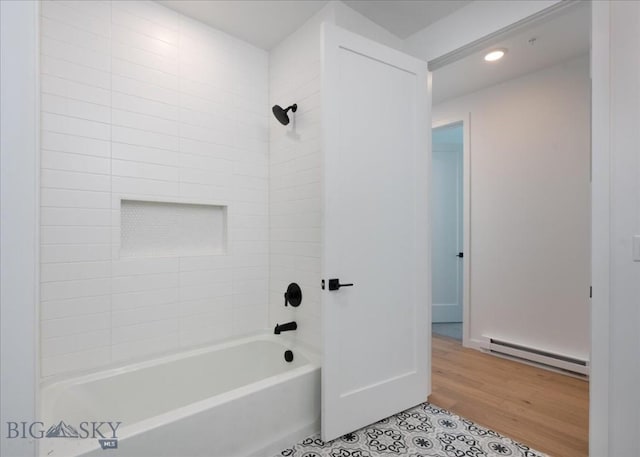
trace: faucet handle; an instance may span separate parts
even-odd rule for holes
[[[284,295],[285,303],[285,307],[289,305],[289,304],[294,307],[298,307],[301,303],[302,299],[302,292],[300,286],[296,283],[290,283]]]

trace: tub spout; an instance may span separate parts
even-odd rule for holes
[[[274,329],[274,334],[279,334],[282,332],[288,331],[292,331],[297,329],[297,323],[294,321],[283,324],[277,324]]]

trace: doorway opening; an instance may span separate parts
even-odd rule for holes
[[[470,199],[465,194],[469,184],[465,182],[464,170],[469,166],[464,162],[468,154],[468,136],[465,141],[469,118],[452,121],[446,121],[435,126],[432,131],[432,179],[431,184],[432,232],[432,311],[432,330],[434,334],[446,336],[463,342],[465,334],[464,321],[464,298],[468,295],[465,286],[464,256],[465,245],[468,240],[468,228],[465,224],[469,217],[465,213],[465,204]]]
[[[590,347],[590,111],[589,39],[590,5],[576,3],[491,39],[480,49],[477,44],[462,57],[433,68],[432,179],[432,394],[429,401],[552,455],[585,456],[588,450],[588,378]],[[497,48],[503,51],[502,59],[490,62],[484,58]],[[545,439],[556,433],[559,439]]]

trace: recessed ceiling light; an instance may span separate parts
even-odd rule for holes
[[[496,49],[486,54],[484,58],[485,61],[492,62],[496,61],[500,59],[506,54],[507,50],[503,48],[501,49]]]

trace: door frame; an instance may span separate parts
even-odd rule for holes
[[[593,296],[591,300],[591,342],[589,402],[589,455],[607,455],[611,446],[610,422],[615,419],[609,403],[615,398],[624,397],[627,402],[629,391],[615,392],[610,391],[612,371],[610,366],[611,338],[626,317],[627,306],[616,320],[610,310],[612,279],[618,280],[621,276],[611,265],[611,247],[612,233],[611,222],[612,196],[610,188],[612,165],[611,128],[610,123],[612,116],[610,79],[611,75],[611,12],[613,5],[608,2],[591,2],[589,6],[591,13],[590,51],[591,63],[591,150],[592,170],[591,247]],[[434,70],[438,63],[442,64],[451,57],[467,55],[493,37],[517,28],[569,6],[575,2],[551,2],[529,3],[502,15],[493,14],[491,23],[484,28],[479,25],[468,30],[464,37],[453,36],[440,43],[437,48],[428,48],[422,57],[431,63],[430,70]],[[467,16],[459,15],[445,24],[450,28],[462,27]],[[630,364],[618,371],[617,376],[631,376],[632,368]]]
[[[470,332],[471,302],[470,296],[471,286],[471,270],[470,266],[471,246],[471,166],[470,123],[471,114],[467,112],[449,117],[438,118],[432,113],[432,130],[438,128],[461,123],[463,132],[463,193],[462,197],[463,201],[463,254],[464,252],[462,273],[463,277],[462,292],[462,308],[463,330],[462,335],[463,339],[462,343],[464,347],[480,348],[480,341],[474,342],[471,338]],[[433,149],[430,144],[430,151],[429,160],[431,165],[433,160]],[[432,318],[433,314],[431,312],[430,317],[430,326],[432,323]],[[433,210],[430,204],[429,211]]]

